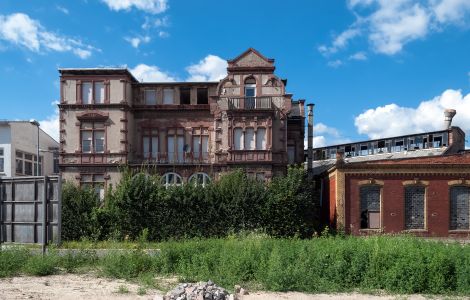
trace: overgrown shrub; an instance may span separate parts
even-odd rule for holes
[[[4,250],[0,249],[0,278],[5,277],[13,276],[18,274],[30,255],[28,251],[24,249],[15,248],[13,249]]]
[[[67,240],[78,240],[91,237],[95,229],[95,223],[93,219],[93,211],[99,207],[99,199],[96,193],[91,189],[82,189],[70,183],[66,183],[63,187],[62,192],[62,239]]]

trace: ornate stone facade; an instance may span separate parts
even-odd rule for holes
[[[205,82],[141,83],[126,69],[60,69],[61,79],[60,124],[60,165],[63,176],[68,180],[82,182],[84,177],[102,180],[97,186],[107,186],[111,183],[115,184],[120,178],[119,167],[125,165],[135,168],[145,167],[150,172],[156,172],[175,184],[187,182],[192,178],[217,178],[221,173],[241,167],[254,176],[268,180],[274,175],[283,173],[289,163],[299,164],[303,162],[304,122],[304,100],[293,101],[291,94],[285,92],[286,81],[279,78],[274,74],[274,60],[266,58],[254,49],[250,48],[235,59],[228,61],[228,75],[218,82]]]

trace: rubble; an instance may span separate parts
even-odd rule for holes
[[[229,294],[224,288],[218,286],[210,280],[208,282],[188,283],[184,283],[180,284],[174,289],[168,292],[163,298],[165,300],[225,300],[234,299],[234,296]]]

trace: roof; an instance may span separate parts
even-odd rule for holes
[[[33,126],[37,126],[30,123],[32,122],[25,120],[0,120],[0,126],[5,125],[10,125],[10,123],[27,123],[32,125]],[[50,134],[45,131],[40,127],[39,128],[41,132],[42,132],[57,143],[58,143]]]
[[[448,147],[443,147],[439,148],[434,148],[397,152],[351,157],[344,157],[344,164],[401,164],[404,162],[408,162],[408,164],[425,163],[424,161],[438,163],[442,160],[435,160],[438,158],[450,156],[452,155],[443,155]],[[318,175],[330,169],[336,165],[337,159],[328,159],[326,160],[319,160],[313,161],[313,174]]]
[[[61,75],[125,75],[130,77],[133,81],[138,82],[138,81],[133,75],[127,68],[120,68],[105,67],[101,68],[59,68],[58,70]]]

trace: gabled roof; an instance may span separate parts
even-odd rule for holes
[[[254,53],[255,54],[264,60],[268,63],[274,63],[274,59],[267,58],[254,48],[251,47],[239,55],[235,58],[227,61],[229,62],[227,63],[234,63],[244,57],[250,53]]]

